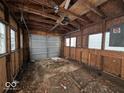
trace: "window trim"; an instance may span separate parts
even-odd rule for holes
[[[70,47],[72,48],[76,48],[77,47],[77,37],[75,36],[73,37],[71,37],[70,40]],[[75,46],[72,46],[71,43],[71,39],[74,38],[76,39],[75,42]]]
[[[24,47],[23,42],[24,42],[23,37],[23,33],[21,29],[20,34],[20,48],[22,49]]]
[[[107,49],[106,46],[106,34],[109,33],[109,40],[110,40],[110,31],[107,31],[103,34],[105,34],[104,42],[105,40],[104,45],[104,50],[107,51],[120,52],[124,52],[124,51],[116,50],[108,49],[111,48],[115,48],[115,47],[107,46]],[[117,48],[124,48],[124,47],[116,47]],[[109,41],[109,42],[110,42],[110,41]]]
[[[89,34],[88,37],[88,47],[86,48],[91,49],[102,50],[103,40],[103,33],[101,32],[97,33]],[[101,35],[101,44],[100,48],[95,48],[97,47],[91,48],[89,46],[89,37],[92,35],[99,35],[97,34]]]
[[[17,37],[16,32],[17,32],[13,27],[11,28],[10,29],[10,48],[11,52],[17,51],[15,50],[17,49],[16,42],[16,35]],[[15,33],[15,48],[16,49],[12,50],[11,43],[11,33],[12,29]]]
[[[0,20],[0,23],[4,25],[5,29],[5,52],[4,53],[0,53],[0,56],[7,54],[7,44],[6,39],[7,41],[7,35],[6,26],[5,22],[4,22]]]
[[[65,38],[65,46],[67,47],[71,47],[70,46],[70,38],[66,38]],[[68,44],[69,42],[69,45],[67,46],[66,44],[66,40],[68,39],[69,40]]]

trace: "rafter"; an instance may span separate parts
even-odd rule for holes
[[[53,24],[54,26],[55,22],[55,21],[50,20],[40,19],[36,17],[36,18],[32,16],[29,16],[28,19],[29,21],[40,22],[49,24]]]
[[[80,20],[84,22],[88,22],[86,20],[82,18],[78,15],[71,11],[67,10],[62,7],[60,7],[60,11],[67,13],[65,14],[70,14],[74,16]],[[31,2],[42,5],[45,5],[52,8],[54,7],[47,2],[44,2],[41,0],[40,1],[36,0],[32,0]],[[60,6],[61,6],[61,5],[60,4]]]
[[[53,16],[55,15],[48,14],[42,11],[37,10],[32,8],[30,8],[26,6],[18,5],[19,6],[15,5],[17,6],[13,5],[15,6],[11,5],[10,7],[15,8],[22,11],[33,14],[37,15],[48,18],[55,20],[58,19],[58,16]]]
[[[100,17],[104,17],[105,15],[99,11],[98,10],[98,9],[87,0],[84,0],[84,2],[87,8],[88,8],[93,12],[100,16]]]

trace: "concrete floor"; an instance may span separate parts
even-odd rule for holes
[[[124,88],[122,88],[118,86],[107,80],[106,80],[99,76],[95,76],[91,74],[85,69],[81,67],[81,65],[76,64],[64,59],[47,59],[39,61],[38,61],[34,63],[29,63],[28,67],[27,67],[21,76],[20,77],[19,75],[20,81],[14,92],[15,93],[124,93]]]

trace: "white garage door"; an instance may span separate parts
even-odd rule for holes
[[[58,57],[60,53],[60,45],[61,41],[59,36],[47,36],[35,35],[31,35],[30,42],[30,54],[31,52],[30,56],[31,54],[31,59],[34,60],[38,60],[46,58],[54,57]]]

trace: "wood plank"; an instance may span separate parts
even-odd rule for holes
[[[4,13],[0,8],[0,19],[5,19]]]
[[[3,93],[5,86],[5,84],[7,81],[6,68],[6,58],[4,57],[2,58],[0,58],[0,93]]]
[[[14,8],[15,8],[22,11],[33,14],[38,15],[43,17],[48,18],[55,20],[59,19],[58,18],[58,16],[53,16],[55,15],[48,14],[42,11],[34,9],[30,7],[30,8],[26,6],[22,6],[18,5],[19,6],[12,6],[12,5],[9,7]]]
[[[122,58],[121,70],[121,76],[124,80],[124,55]]]
[[[86,7],[86,6],[83,0],[79,0],[68,10],[75,13],[76,14],[81,16],[82,15],[90,11],[90,9]],[[96,7],[107,1],[108,0],[94,0],[90,1],[92,0],[88,1],[93,5],[95,6],[93,7]],[[76,17],[72,15],[69,15],[69,17],[72,21],[76,19]]]
[[[42,19],[36,18],[38,17],[29,16],[28,20],[31,21],[40,22],[44,23],[51,24],[55,25],[56,24],[55,21]]]
[[[66,2],[64,8],[67,9],[68,9],[68,8],[70,4],[71,0],[66,0]]]

